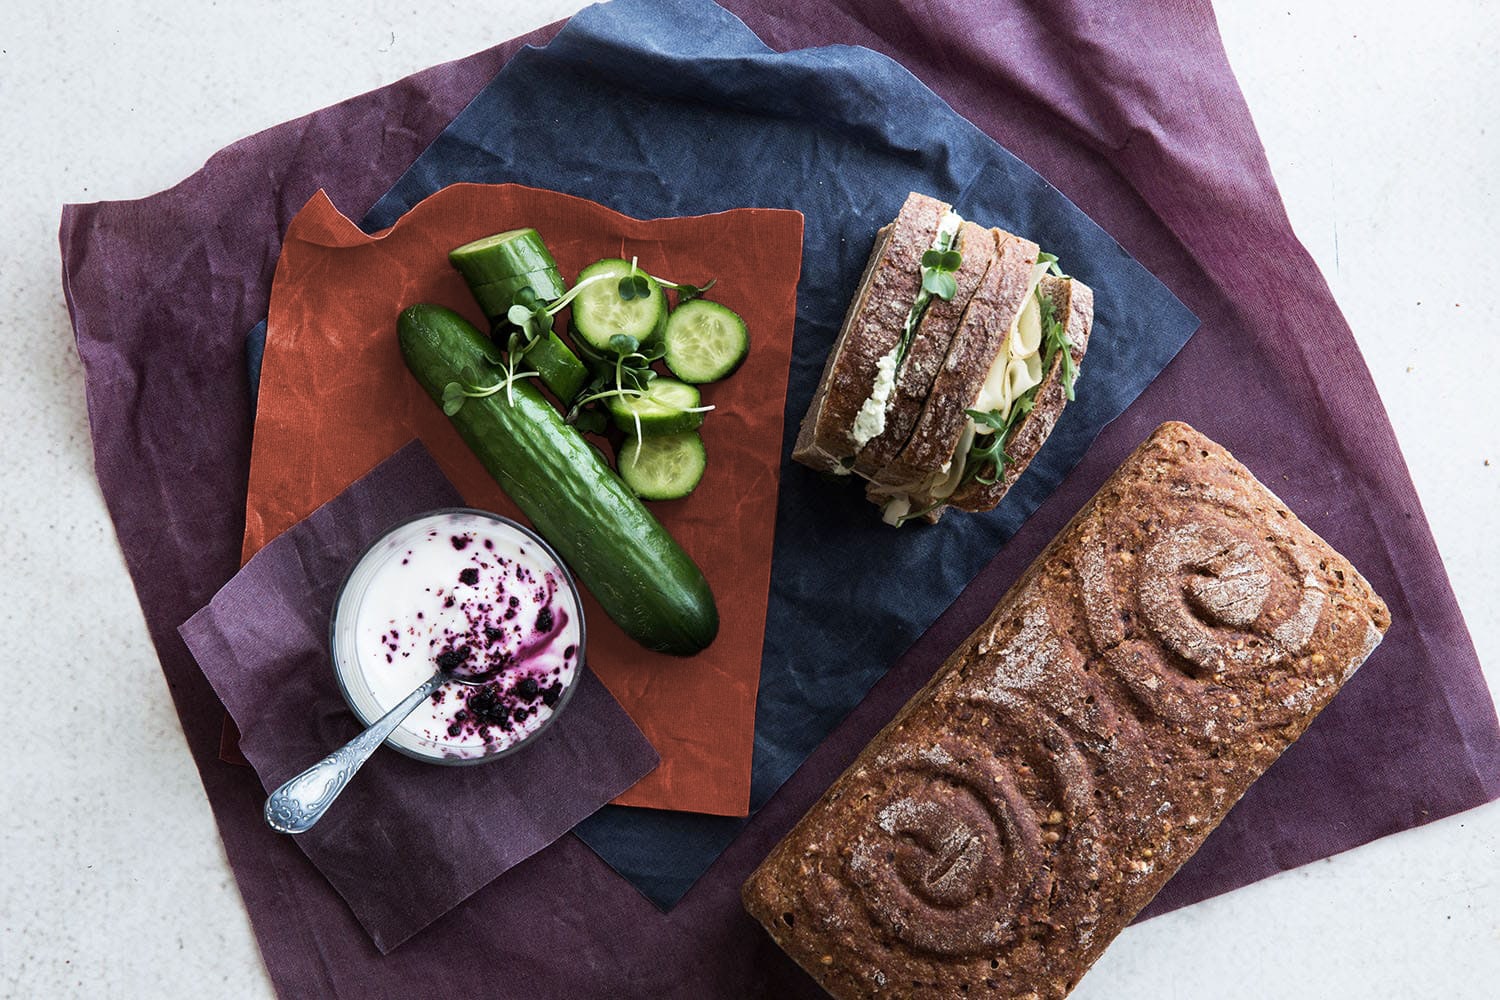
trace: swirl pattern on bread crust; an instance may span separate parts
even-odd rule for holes
[[[1167,424],[1138,448],[1000,601],[991,614],[766,859],[744,888],[745,903],[783,948],[835,996],[1063,998],[1113,938],[1191,854],[1245,790],[1305,728],[1380,639],[1390,620],[1385,607],[1355,571],[1222,449],[1183,424]]]

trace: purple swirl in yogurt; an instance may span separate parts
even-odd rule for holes
[[[400,726],[428,754],[464,759],[491,755],[510,748],[541,728],[557,710],[579,667],[581,624],[574,590],[548,550],[509,524],[477,513],[454,511],[434,515],[395,531],[365,558],[376,560],[365,580],[354,622],[354,652],[364,681],[381,711],[396,703],[440,667],[481,684],[445,683]]]

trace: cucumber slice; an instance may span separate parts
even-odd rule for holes
[[[482,285],[540,271],[556,270],[556,262],[535,228],[522,228],[488,236],[461,246],[449,252],[449,260],[471,286]]]
[[[618,453],[619,473],[626,484],[641,498],[649,500],[665,500],[678,499],[689,495],[701,480],[706,466],[706,454],[700,437],[695,430],[679,433],[639,438],[633,435],[627,436]]]
[[[685,382],[698,384],[712,382],[728,376],[744,361],[749,349],[749,339],[746,327],[740,316],[721,304],[701,299],[694,299],[681,305],[670,314],[664,333],[665,361],[672,372]]]
[[[525,353],[525,357],[537,370],[543,382],[565,409],[571,405],[573,400],[588,380],[588,370],[567,345],[554,333],[549,333],[547,337],[540,339]]]
[[[637,268],[636,273],[645,277],[648,292],[645,296],[626,300],[620,296],[618,279],[630,273],[630,262],[619,259],[604,259],[590,265],[579,274],[575,288],[590,278],[601,277],[578,292],[572,304],[572,330],[598,352],[613,354],[610,338],[622,334],[632,337],[643,346],[655,341],[664,331],[668,313],[666,298],[659,284]]]
[[[651,382],[644,396],[618,396],[607,399],[613,421],[620,429],[633,434],[639,429],[639,433],[648,437],[694,430],[703,423],[703,412],[684,412],[700,405],[701,395],[695,387],[674,379],[658,377]]]

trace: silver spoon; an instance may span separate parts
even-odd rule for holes
[[[437,672],[358,736],[328,756],[283,784],[270,795],[264,807],[264,816],[268,825],[278,832],[293,834],[304,833],[316,824],[362,766],[414,709],[446,682],[451,680],[470,685],[482,685],[489,678],[485,675],[463,676],[456,670],[446,670],[440,667]]]

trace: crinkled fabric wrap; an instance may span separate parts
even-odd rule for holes
[[[414,996],[461,965],[469,976],[536,998],[600,995],[814,997],[817,990],[754,926],[738,905],[738,884],[828,783],[989,610],[1011,581],[1134,446],[1163,419],[1184,418],[1229,448],[1365,574],[1391,607],[1394,623],[1379,651],[1158,898],[1151,912],[1193,901],[1500,795],[1500,746],[1492,701],[1388,422],[1345,322],[1286,219],[1248,113],[1228,67],[1207,2],[1111,7],[1071,0],[1035,6],[953,0],[920,6],[847,0],[810,7],[790,0],[731,3],[774,49],[839,42],[866,45],[895,57],[977,125],[1054,182],[1172,289],[1204,322],[1190,344],[1127,412],[1101,435],[1069,478],[766,806],[673,912],[663,915],[571,836],[506,873],[409,945],[382,959],[338,895],[287,839],[261,837],[259,781],[216,758],[222,709],[174,630],[237,570],[249,442],[243,332],[263,314],[282,227],[318,186],[348,208],[372,203],[519,46],[513,42],[252,137],[226,150],[181,186],[147,200],[67,208],[62,225],[64,279],[86,376],[98,475],[267,965],[283,996]],[[288,892],[302,905],[290,916],[281,901]]]

